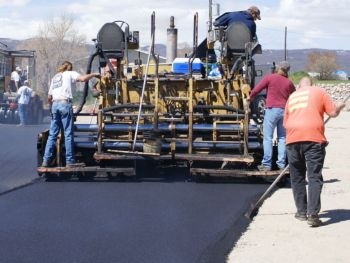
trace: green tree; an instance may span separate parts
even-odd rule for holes
[[[309,76],[307,72],[303,71],[297,71],[299,72],[294,72],[289,76],[293,83],[296,85],[300,82],[301,78],[306,77],[304,76]]]
[[[314,51],[308,55],[308,60],[306,68],[309,71],[315,72],[319,73],[319,76],[320,80],[327,80],[332,79],[332,74],[335,70],[339,68],[339,67],[336,61],[336,56],[335,52],[329,51],[322,52],[320,51]]]

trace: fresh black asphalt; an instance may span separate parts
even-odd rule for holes
[[[0,262],[13,263],[36,263],[40,262],[51,263],[95,263],[100,262],[105,263],[166,263],[225,262],[225,257],[249,222],[243,215],[246,210],[266,189],[269,185],[232,182],[196,182],[189,180],[180,168],[167,169],[163,174],[163,178],[138,178],[122,181],[46,181],[39,178],[36,173],[36,139],[39,132],[48,128],[48,125],[22,127],[0,124],[0,168]]]

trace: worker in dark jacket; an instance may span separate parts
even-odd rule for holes
[[[241,22],[245,24],[249,29],[253,38],[257,39],[256,34],[256,25],[255,20],[261,20],[259,8],[255,6],[251,6],[246,10],[243,11],[227,12],[223,14],[217,18],[216,19],[213,24],[216,27],[226,27],[230,25],[231,23],[236,22]]]

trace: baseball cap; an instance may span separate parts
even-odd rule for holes
[[[23,70],[19,67],[16,67],[16,71],[21,71]]]
[[[290,70],[290,64],[286,61],[282,61],[278,64],[278,68],[279,68],[287,72]]]
[[[248,10],[255,13],[257,17],[258,20],[261,20],[260,13],[260,11],[258,7],[256,6],[252,6],[248,8]]]

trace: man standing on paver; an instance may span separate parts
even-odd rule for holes
[[[273,140],[275,129],[277,132],[277,159],[276,163],[279,170],[283,170],[286,165],[286,150],[285,146],[286,132],[283,126],[283,118],[285,109],[285,105],[290,95],[295,91],[295,87],[292,81],[288,77],[288,73],[290,69],[290,65],[287,61],[283,61],[278,64],[276,72],[266,75],[253,89],[250,95],[250,100],[253,101],[261,91],[266,90],[267,93],[263,125],[263,150],[264,152],[262,161],[258,168],[261,171],[268,171],[272,170],[273,165],[272,161],[273,159]]]
[[[345,102],[337,105],[335,103],[324,89],[312,85],[312,80],[308,77],[303,77],[300,82],[296,92],[292,93],[287,102],[285,110],[284,121],[283,123],[286,129],[286,147],[291,179],[291,184],[295,203],[297,210],[295,217],[300,220],[305,221],[312,227],[319,227],[322,223],[318,215],[321,208],[321,199],[320,197],[323,183],[322,170],[324,163],[326,153],[325,148],[328,143],[325,136],[324,113],[331,117],[336,117],[345,106]],[[306,173],[308,184],[308,195],[306,189]]]

